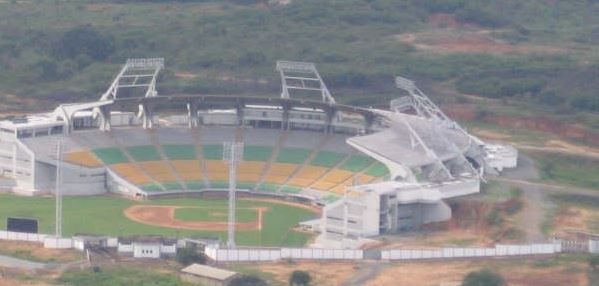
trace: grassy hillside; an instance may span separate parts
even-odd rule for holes
[[[540,104],[563,113],[579,111],[597,112],[599,108],[598,83],[595,79],[599,73],[599,2],[589,0],[557,1],[477,0],[373,0],[323,1],[319,0],[265,1],[242,0],[220,1],[47,1],[8,1],[0,5],[0,93],[5,99],[0,109],[35,108],[39,100],[54,102],[94,99],[105,89],[123,61],[130,57],[166,57],[168,68],[161,79],[159,92],[276,94],[279,86],[273,63],[279,59],[312,61],[317,63],[330,88],[340,102],[358,104],[385,104],[398,93],[392,86],[392,75],[400,74],[425,82],[445,82],[459,93],[473,94],[491,98],[510,99],[530,105]],[[466,50],[447,48],[448,42],[468,46]],[[480,49],[481,39],[488,49]],[[441,102],[454,99],[437,99]]]

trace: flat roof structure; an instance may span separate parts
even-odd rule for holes
[[[189,274],[208,278],[210,279],[224,281],[237,275],[239,273],[227,270],[199,264],[191,264],[180,271],[187,274]]]

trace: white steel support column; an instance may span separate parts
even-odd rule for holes
[[[59,140],[56,146],[56,168],[55,191],[55,196],[56,202],[55,209],[56,213],[55,222],[55,233],[56,237],[62,237],[62,202],[61,179],[62,179],[61,172],[61,146],[62,142]]]
[[[236,183],[237,167],[238,163],[242,160],[243,156],[243,149],[244,147],[242,142],[223,142],[223,159],[227,161],[229,165],[229,190],[228,194],[229,198],[228,221],[228,235],[227,248],[235,248],[235,229],[236,219],[235,215],[236,213]]]
[[[12,177],[15,179],[17,179],[17,172],[18,148],[16,143],[13,144],[12,152],[13,150],[12,163]]]

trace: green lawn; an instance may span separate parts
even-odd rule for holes
[[[192,207],[184,208],[180,208],[175,210],[175,218],[180,220],[187,221],[203,221],[218,222],[227,221],[228,217],[228,210],[226,206],[222,206],[220,207],[200,208]],[[257,220],[257,210],[253,209],[249,209],[237,208],[236,213],[236,222],[249,222]]]
[[[128,153],[129,153],[134,160],[139,161],[154,161],[161,160],[161,157],[157,149],[153,146],[147,145],[143,145],[145,146],[131,146],[126,148]]]
[[[180,278],[173,274],[168,274],[147,270],[142,270],[130,267],[124,268],[110,268],[102,267],[99,271],[95,272],[89,269],[83,270],[70,270],[63,273],[56,281],[62,285],[87,286],[106,286],[125,285],[132,286],[136,285],[153,286],[179,286],[194,285],[189,283],[183,282]]]
[[[160,234],[173,237],[190,236],[219,237],[226,240],[226,232],[220,232],[180,230],[153,226],[137,223],[126,218],[122,211],[131,205],[140,204],[169,205],[226,209],[227,200],[205,200],[197,198],[162,199],[140,202],[109,196],[97,196],[95,197],[65,197],[63,205],[63,233],[67,236],[79,233],[98,234],[117,236],[152,234]],[[237,244],[242,245],[289,246],[300,246],[306,244],[309,235],[289,230],[302,221],[314,218],[313,214],[305,209],[279,204],[255,201],[240,200],[237,205],[240,208],[246,208],[260,206],[271,208],[264,215],[264,228],[261,232],[255,231],[237,231]],[[0,194],[0,229],[5,229],[6,218],[10,216],[35,218],[39,219],[40,233],[52,233],[54,228],[54,198],[48,197],[22,197],[9,194]]]
[[[585,188],[590,188],[599,190],[599,160],[591,159],[577,156],[549,153],[536,152],[531,154],[535,160],[543,181],[557,182],[561,184],[578,186]]]

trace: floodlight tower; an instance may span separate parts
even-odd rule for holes
[[[300,90],[320,93],[323,102],[334,104],[335,100],[327,88],[314,63],[305,62],[285,61],[279,60],[276,64],[276,69],[280,74],[282,85],[282,90],[281,97],[285,99],[289,99],[291,95],[291,90]]]
[[[62,237],[62,200],[63,202],[61,187],[61,155],[62,151],[61,148],[62,142],[59,140],[57,140],[56,145],[56,167],[55,190],[55,233],[56,237]]]
[[[242,142],[223,142],[223,159],[228,162],[229,168],[229,192],[228,227],[228,235],[227,248],[235,248],[235,220],[236,200],[235,196],[236,188],[236,183],[237,167],[238,163],[242,160],[243,156],[243,148],[244,146]]]

